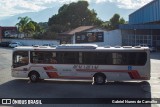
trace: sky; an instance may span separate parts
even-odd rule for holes
[[[68,4],[69,3],[79,1],[77,0],[0,0],[0,20],[5,19],[7,17],[8,17],[12,16],[29,12],[38,12],[48,8],[56,7],[61,6],[64,4]],[[128,12],[132,10],[132,12],[138,9],[151,1],[153,0],[85,0],[89,2],[89,4],[95,4],[90,6],[91,10],[92,9],[96,8],[97,10],[96,12],[99,14],[105,14],[104,11],[101,6],[103,3],[103,7],[105,3],[107,7],[108,6],[109,13],[113,13],[117,11],[121,12],[120,13]],[[125,15],[121,17],[127,18],[127,15],[129,14],[122,14]],[[97,17],[99,17],[104,20],[103,15],[101,15]],[[123,11],[119,11],[120,10],[124,10]]]

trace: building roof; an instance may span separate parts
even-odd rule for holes
[[[60,34],[73,35],[77,32],[83,32],[87,30],[89,30],[95,28],[95,26],[81,26],[79,27],[74,29]]]
[[[123,25],[119,25],[120,30],[121,29],[128,30],[130,29],[135,30],[142,29],[140,30],[145,29],[160,29],[160,24],[140,24],[136,25],[132,24],[121,24]]]
[[[149,6],[153,3],[159,0],[153,0],[143,6],[136,10],[129,15],[131,15],[139,11],[140,10],[141,10]]]
[[[160,17],[159,12],[160,14],[160,0],[152,0],[152,1],[139,9],[129,15],[129,24],[141,24],[156,23],[160,23]]]

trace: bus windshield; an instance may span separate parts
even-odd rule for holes
[[[28,55],[28,51],[15,51],[13,54],[13,68],[23,66],[28,65],[29,61]]]

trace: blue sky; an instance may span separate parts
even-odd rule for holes
[[[67,4],[69,3],[79,1],[77,0],[0,0],[0,20],[4,19],[8,17],[12,16],[29,12],[39,12],[43,10],[48,8],[52,8],[54,7],[58,8],[64,4],[67,3]],[[127,20],[128,20],[128,14],[138,9],[153,0],[85,0],[88,1],[90,5],[89,8],[91,9],[95,9],[97,13],[99,18],[103,20],[108,20],[110,16],[111,17],[112,17],[114,13],[118,13]]]

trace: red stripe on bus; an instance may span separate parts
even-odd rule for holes
[[[93,69],[76,69],[77,71],[82,72],[127,72],[129,75],[131,79],[144,79],[147,77],[141,77],[137,70],[106,70],[100,69],[102,70],[98,69],[97,70]]]
[[[135,79],[134,78],[132,74],[132,72],[128,72],[129,75],[131,79]]]
[[[46,72],[49,78],[57,78],[70,79],[92,79],[92,77],[83,77],[69,76],[60,76],[55,72]]]
[[[139,72],[135,70],[131,72],[128,72],[128,73],[132,80],[133,79],[143,79],[147,77],[141,77],[139,73],[137,73]]]
[[[58,78],[60,76],[55,72],[46,72],[49,78]]]
[[[68,79],[92,79],[92,77],[82,77],[70,76],[59,76],[59,78]]]
[[[53,70],[55,68],[52,66],[46,66],[42,68],[44,68],[44,70]]]
[[[135,77],[135,79],[140,79],[141,78],[140,74],[136,71],[132,72]]]

